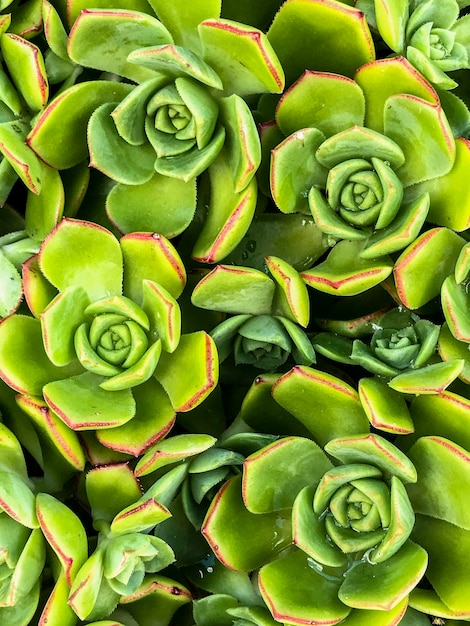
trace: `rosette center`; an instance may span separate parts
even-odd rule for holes
[[[82,323],[75,333],[75,349],[79,360],[86,369],[100,375],[113,376],[136,365],[142,358],[150,347],[148,335],[149,325],[147,316],[142,309],[125,297],[116,297],[102,300],[89,305],[85,311],[85,315],[91,319]]]
[[[337,165],[330,170],[327,181],[326,190],[330,206],[348,223],[358,228],[372,227],[378,229],[388,226],[399,211],[403,195],[402,185],[391,167],[386,161],[373,157],[370,161],[362,158],[350,159]]]

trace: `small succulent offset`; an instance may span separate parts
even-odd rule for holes
[[[218,265],[214,270],[202,278],[193,291],[192,298],[193,304],[201,308],[233,314],[212,330],[211,335],[217,346],[221,363],[232,353],[236,365],[250,365],[263,370],[275,370],[282,366],[291,355],[298,364],[309,365],[315,361],[315,354],[310,340],[302,328],[307,326],[309,321],[309,302],[306,286],[294,268],[280,258],[268,257],[264,260],[273,278],[258,270],[237,266]]]
[[[23,397],[45,398],[45,410],[59,416],[71,430],[99,430],[102,443],[117,450],[137,454],[171,427],[176,411],[190,410],[205,398],[217,382],[217,356],[212,339],[203,331],[181,335],[181,314],[176,300],[185,285],[185,272],[177,253],[165,238],[147,233],[134,233],[118,241],[111,232],[94,224],[66,218],[46,239],[37,256],[31,258],[24,270],[25,297],[32,315],[16,314],[5,319],[0,329],[1,377]],[[132,430],[124,425],[134,418]]]
[[[469,47],[467,34],[470,23],[468,15],[459,18],[460,10],[469,4],[465,1],[449,0],[415,0],[395,2],[388,0],[375,0],[371,2],[359,0],[357,7],[366,10],[373,4],[372,10],[376,27],[385,43],[395,52],[405,56],[431,83],[443,89],[454,89],[458,83],[446,73],[470,67]]]
[[[120,600],[135,593],[142,585],[146,576],[160,571],[174,561],[174,553],[166,543],[151,533],[153,527],[170,515],[167,509],[145,494],[142,495],[138,484],[128,466],[124,464],[117,464],[113,466],[93,469],[87,474],[86,483],[87,498],[90,503],[94,527],[98,532],[96,548],[74,575],[69,595],[68,603],[81,620],[104,618],[110,615]],[[112,501],[104,502],[105,489],[109,487],[110,480],[119,480],[122,484]],[[124,492],[123,485],[127,488]]]
[[[63,91],[37,119],[27,142],[45,162],[57,169],[69,168],[87,157],[87,141],[91,165],[116,182],[107,197],[107,209],[110,220],[123,232],[151,229],[171,238],[185,230],[192,220],[196,209],[196,178],[208,169],[212,196],[224,189],[224,203],[211,201],[206,224],[194,247],[194,257],[209,262],[219,260],[235,246],[250,224],[256,204],[257,188],[254,176],[261,158],[259,137],[252,113],[244,98],[261,93],[279,93],[285,85],[282,68],[264,33],[252,27],[220,18],[215,3],[205,2],[190,10],[180,1],[169,10],[165,2],[155,0],[150,4],[160,19],[146,12],[113,9],[85,8],[73,23],[68,43],[68,55],[76,64],[115,76],[114,80],[86,81]],[[52,141],[57,121],[61,115],[67,116],[73,150],[66,155]],[[122,38],[123,29],[127,33],[125,43]],[[100,43],[90,47],[90,40]]]

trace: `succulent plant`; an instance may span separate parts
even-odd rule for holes
[[[217,379],[217,357],[211,338],[202,331],[181,336],[180,311],[175,299],[184,287],[185,271],[171,244],[163,237],[136,233],[119,240],[104,228],[77,220],[63,220],[44,242],[38,256],[33,258],[25,271],[25,297],[33,316],[16,314],[5,319],[1,328],[1,374],[4,381],[24,397],[44,397],[44,409],[56,415],[72,430],[100,430],[101,441],[111,448],[136,454],[171,428],[176,410],[191,410],[213,389]],[[22,334],[22,344],[10,345],[18,333]],[[185,382],[173,367],[190,375]],[[131,430],[124,425],[134,418]],[[195,358],[195,350],[200,350],[200,359]]]
[[[209,216],[194,248],[195,257],[210,262],[220,259],[238,243],[252,219],[257,193],[254,176],[260,160],[259,138],[251,111],[244,99],[252,94],[278,92],[283,89],[283,72],[266,36],[255,28],[220,18],[214,4],[204,2],[181,23],[179,15],[187,6],[169,11],[161,1],[151,5],[162,21],[146,12],[96,8],[84,9],[73,23],[68,43],[68,56],[76,64],[115,76],[117,81],[85,81],[62,92],[37,120],[28,138],[28,144],[50,166],[61,169],[76,165],[87,156],[87,137],[91,165],[116,182],[107,198],[107,214],[122,232],[152,230],[172,238],[185,230],[192,220],[196,207],[196,178],[208,169],[212,196],[223,187],[226,199],[224,204],[211,202]],[[66,156],[51,141],[58,116],[67,115],[70,138],[77,147]],[[128,32],[126,44],[122,45],[122,29]],[[100,46],[89,47],[90,39],[101,42]],[[160,197],[161,204],[154,204],[154,197]]]
[[[455,0],[447,0],[440,2],[433,0],[417,0],[401,2],[397,4],[386,0],[379,0],[372,3],[359,0],[357,8],[368,8],[371,3],[376,26],[383,40],[394,52],[404,55],[430,82],[443,89],[453,89],[458,85],[447,73],[463,68],[469,68],[469,56],[467,32],[469,24],[468,16],[459,17],[461,9],[469,3]]]
[[[196,286],[192,295],[193,304],[203,308],[233,314],[212,330],[211,334],[217,346],[221,363],[232,353],[235,364],[250,365],[263,370],[275,370],[283,365],[291,354],[296,363],[309,365],[316,359],[310,340],[302,329],[309,323],[309,303],[306,288],[295,269],[278,257],[266,257],[266,264],[273,278],[258,270],[244,267],[219,265],[202,279]]]
[[[341,295],[351,295],[371,287],[388,277],[394,268],[391,255],[413,243],[427,219],[436,223],[447,223],[445,202],[451,202],[451,196],[434,206],[433,182],[460,170],[460,159],[468,159],[466,151],[457,155],[453,134],[436,93],[403,57],[373,61],[360,67],[352,80],[344,76],[309,70],[283,95],[276,109],[276,123],[286,138],[272,151],[271,172],[271,188],[274,200],[282,212],[311,213],[317,226],[329,237],[334,248],[326,260],[301,274],[308,284],[320,290]],[[416,151],[415,133],[419,133],[421,146],[426,145],[427,158],[423,163]],[[304,103],[312,98],[314,106],[306,108]],[[405,117],[414,128],[406,127]],[[334,114],[329,103],[334,100]]]
[[[465,463],[463,448],[442,436],[421,436],[428,414],[436,409],[433,398],[440,404],[439,396],[430,396],[429,408],[424,395],[417,399],[413,414],[419,419],[419,432],[410,436],[406,454],[382,436],[368,432],[357,393],[339,379],[305,367],[297,367],[276,380],[272,388],[273,399],[310,430],[310,438],[296,436],[282,437],[248,456],[244,463],[242,476],[233,478],[220,489],[207,514],[202,530],[219,561],[235,570],[256,572],[260,592],[275,620],[288,623],[314,621],[339,623],[349,616],[365,624],[372,619],[407,623],[405,616],[407,604],[427,612],[439,594],[442,614],[449,618],[464,610],[460,594],[466,583],[465,573],[457,565],[459,594],[452,594],[446,580],[448,568],[439,572],[438,549],[431,547],[434,540],[426,536],[427,529],[436,537],[440,523],[449,526],[449,540],[440,535],[439,550],[445,550],[454,566],[461,557],[451,533],[466,535],[467,521],[459,517],[453,502],[451,479],[445,483],[450,499],[449,504],[438,505],[438,481],[428,472],[431,465],[444,481],[445,466],[455,468]],[[445,427],[445,411],[440,411],[430,429]],[[327,406],[329,419],[327,424],[315,419]],[[428,590],[423,575],[431,575],[436,592]],[[458,428],[453,434],[463,443],[464,429]],[[346,419],[349,435],[336,437],[336,433],[345,431]],[[445,401],[449,415],[452,394]]]
[[[378,317],[372,326],[373,330],[367,342],[359,338],[355,339],[327,332],[317,334],[312,341],[317,351],[332,359],[348,364],[356,364],[382,379],[387,380],[391,388],[404,392],[439,393],[459,375],[464,365],[463,359],[448,359],[445,363],[438,361],[436,351],[441,327],[426,319],[421,319],[415,314],[409,311],[395,308]]]
[[[470,520],[468,512],[470,452],[469,349],[470,109],[468,0],[266,0],[258,4],[244,0],[59,0],[3,0],[0,6],[0,624],[7,626],[266,626],[304,624],[451,626],[470,620]]]

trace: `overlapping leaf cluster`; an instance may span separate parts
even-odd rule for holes
[[[0,619],[5,626],[268,626],[302,624],[449,626],[470,621],[470,352],[470,187],[470,14],[467,0],[268,0],[258,3],[229,0],[67,0],[5,1],[0,4]]]

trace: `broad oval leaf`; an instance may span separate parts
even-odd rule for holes
[[[290,523],[277,512],[254,514],[248,511],[243,502],[241,492],[241,475],[227,481],[213,500],[205,518],[201,531],[219,560],[229,568],[241,571],[251,571],[268,561],[278,552],[290,542]]]
[[[276,121],[283,133],[288,135],[303,128],[316,127],[327,137],[335,134],[355,125],[364,126],[365,100],[361,88],[352,80],[344,76],[329,73],[306,70],[302,76],[283,95],[276,109]]]
[[[312,68],[324,72],[333,72],[351,77],[359,66],[375,59],[375,51],[372,37],[363,12],[333,0],[314,0],[307,3],[302,0],[291,0],[282,5],[268,31],[268,38],[278,56],[286,74],[286,85],[291,84],[304,72],[305,68]]]
[[[162,23],[150,15],[136,11],[123,11],[116,9],[108,10],[87,8],[82,10],[74,24],[69,37],[68,52],[71,59],[79,65],[117,74],[138,82],[151,78],[155,75],[153,71],[135,65],[127,60],[128,55],[136,49],[173,43],[171,35]],[[90,41],[95,42],[90,47]],[[125,37],[121,36],[125,31]]]
[[[83,82],[73,86],[58,95],[40,114],[27,138],[27,143],[40,158],[53,168],[60,169],[66,169],[78,164],[88,156],[86,130],[90,116],[97,107],[106,102],[117,102],[124,98],[132,89],[132,85],[113,81],[101,80]]]
[[[285,508],[290,508],[299,492],[306,486],[317,486],[325,472],[332,468],[331,463],[321,449],[312,440],[297,437],[281,439],[251,455],[245,460],[243,475],[243,499],[246,507],[253,513],[266,513]],[[259,485],[264,485],[261,491]]]
[[[39,253],[39,264],[43,273],[50,282],[60,290],[65,290],[68,286],[82,287],[87,294],[91,302],[112,295],[120,295],[122,288],[122,255],[118,241],[110,231],[94,223],[67,218],[60,222],[56,229],[48,236]]]
[[[225,19],[214,19],[204,21],[197,27],[202,45],[202,53],[205,60],[215,69],[222,80],[224,90],[226,94],[236,93],[242,96],[263,93],[280,93],[284,86],[284,74],[283,69],[266,35],[259,30],[252,27]]]
[[[273,397],[281,406],[295,417],[308,428],[317,442],[322,445],[338,436],[353,435],[368,433],[369,429],[368,421],[361,406],[357,392],[350,386],[334,376],[303,366],[296,366],[276,382],[273,387]]]

